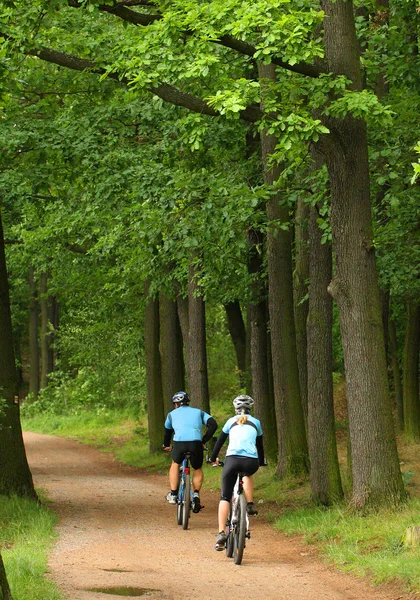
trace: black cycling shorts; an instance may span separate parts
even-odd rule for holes
[[[181,464],[184,458],[185,454],[188,450],[191,454],[190,463],[193,469],[201,469],[203,462],[203,445],[202,441],[192,441],[188,442],[173,442],[172,454],[172,458],[175,463]]]
[[[253,475],[259,469],[259,459],[257,458],[244,457],[235,455],[230,455],[225,458],[222,475],[221,494],[221,499],[230,502],[232,496],[238,473],[241,472],[249,476]]]

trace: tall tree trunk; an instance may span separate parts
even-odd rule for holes
[[[173,408],[172,397],[176,392],[184,390],[185,385],[182,337],[178,316],[176,302],[161,293],[159,303],[160,335],[160,345],[159,343],[161,361],[162,383],[164,405],[169,412]]]
[[[179,285],[175,285],[176,297],[177,310],[180,327],[181,330],[182,340],[185,356],[186,383],[184,385],[189,388],[190,374],[190,364],[189,339],[189,314],[188,297],[185,298],[181,296],[180,292]]]
[[[300,391],[305,421],[307,424],[308,412],[308,395],[307,388],[308,384],[307,365],[307,330],[306,332],[308,309],[308,301],[306,298],[308,291],[309,267],[309,239],[308,226],[310,207],[301,197],[298,199],[295,216],[295,267],[293,276],[294,286],[294,307],[296,334],[296,344],[299,373]]]
[[[19,403],[14,401],[18,391],[17,373],[15,363],[8,279],[7,275],[1,212],[0,215],[0,349],[0,388],[1,392],[0,415],[0,494],[10,496],[14,495],[36,499],[36,495],[26,456],[22,435],[19,412]]]
[[[279,449],[279,458],[277,472],[281,477],[290,474],[302,474],[308,472],[309,462],[303,412],[299,388],[299,379],[294,321],[292,267],[292,233],[290,229],[282,230],[275,224],[291,222],[288,207],[281,203],[280,193],[276,193],[267,200],[266,207],[268,220],[270,224],[267,240],[267,250],[269,293],[269,310],[274,388]],[[265,183],[271,185],[279,179],[281,171],[280,166],[272,166],[268,158],[274,153],[277,141],[275,137],[264,130],[261,135]],[[259,74],[262,85],[262,93],[266,81],[275,82],[275,69],[273,65],[258,64]]]
[[[418,302],[411,300],[407,301],[407,316],[403,360],[403,390],[404,412],[404,431],[406,436],[409,440],[418,442],[420,439],[420,408],[419,385],[419,362],[420,340],[420,306]]]
[[[0,600],[13,600],[10,590],[2,558],[1,553],[0,555]]]
[[[268,457],[275,459],[278,451],[276,420],[272,380],[272,372],[270,368],[271,356],[269,352],[268,318],[268,311],[265,287],[262,283],[261,276],[263,268],[261,248],[264,244],[264,237],[263,233],[251,228],[248,232],[249,260],[248,270],[254,277],[252,287],[252,299],[248,307],[250,319],[250,338],[251,364],[253,388],[253,397],[255,401],[255,416],[260,420],[264,434],[265,446],[265,451]]]
[[[331,223],[336,269],[334,278],[329,288],[339,307],[347,390],[350,440],[352,455],[353,493],[352,504],[361,510],[368,505],[395,504],[405,498],[396,445],[388,383],[381,310],[372,236],[372,225],[366,123],[349,115],[344,118],[326,121],[331,133],[323,139],[331,187]],[[345,74],[353,83],[353,89],[361,90],[360,60],[355,28],[352,2],[322,0],[321,5],[326,15],[324,22],[326,56],[329,70],[336,75]]]
[[[155,298],[148,298],[149,290],[149,282],[145,282],[145,296],[146,300],[144,330],[145,361],[146,365],[146,377],[148,420],[149,448],[150,452],[155,452],[159,450],[162,444],[164,420],[165,416],[162,385],[161,362],[159,348],[159,301]]]
[[[42,390],[48,386],[48,377],[54,368],[53,361],[52,338],[52,324],[50,319],[51,315],[50,308],[50,299],[48,295],[48,278],[47,273],[43,272],[40,279],[40,296],[41,318],[41,377],[40,386]]]
[[[38,299],[37,286],[34,280],[34,274],[32,266],[29,272],[30,309],[29,326],[29,351],[30,371],[29,392],[32,398],[36,399],[38,395],[40,387],[40,374],[39,370],[40,366],[40,360],[38,338],[39,315],[38,308]]]
[[[308,438],[311,468],[311,489],[314,502],[329,505],[343,497],[336,442],[334,411],[332,371],[332,300],[327,290],[332,274],[332,263],[331,246],[321,243],[322,235],[317,223],[318,213],[316,207],[311,207],[310,226],[310,291],[307,329],[308,381]]]
[[[207,365],[206,326],[205,307],[205,303],[197,283],[197,268],[192,264],[189,269],[188,298],[188,313],[189,329],[188,338],[190,369],[189,391],[192,404],[197,407],[207,412],[210,412],[210,406]]]
[[[235,300],[224,305],[227,321],[228,328],[235,350],[238,370],[239,380],[241,388],[245,388],[246,384],[246,373],[247,369],[246,358],[246,330],[239,301]]]
[[[394,400],[396,409],[397,423],[398,431],[402,432],[404,429],[404,420],[403,397],[399,359],[396,329],[394,321],[390,316],[388,330],[389,328],[389,336],[390,356],[393,378]]]

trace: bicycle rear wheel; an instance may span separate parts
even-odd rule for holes
[[[242,561],[245,544],[246,528],[246,499],[244,494],[240,494],[237,500],[238,502],[238,520],[235,526],[234,534],[233,547],[233,552],[234,562],[236,565],[240,565]]]
[[[226,555],[228,558],[232,558],[233,554],[233,536],[234,538],[233,530],[231,525],[232,519],[232,505],[231,503],[228,521],[225,530],[227,538],[226,543]]]
[[[182,527],[184,530],[188,529],[188,525],[191,507],[191,501],[190,476],[189,474],[185,476],[185,483],[183,496],[183,500],[181,505],[182,507]]]
[[[182,510],[183,506],[182,502],[183,492],[183,487],[182,485],[179,492],[179,496],[177,504],[177,523],[178,525],[182,525],[183,517]]]

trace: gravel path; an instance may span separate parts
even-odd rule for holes
[[[252,520],[252,538],[247,544],[242,565],[237,566],[221,552],[213,550],[217,529],[217,512],[218,492],[204,489],[201,499],[206,508],[197,515],[191,515],[190,530],[184,531],[176,524],[174,507],[167,504],[164,498],[168,488],[166,476],[147,473],[118,463],[109,455],[72,440],[26,432],[24,437],[27,454],[36,487],[44,491],[51,501],[51,507],[59,515],[59,539],[49,559],[50,576],[68,600],[119,600],[121,596],[151,598],[158,600],[202,600],[224,598],[235,600],[405,600],[410,598],[389,589],[373,589],[368,582],[340,573],[318,561],[311,550],[296,539],[287,537],[275,531],[259,517]],[[132,588],[131,595],[89,591],[113,587]]]

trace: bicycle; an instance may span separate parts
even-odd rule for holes
[[[191,488],[190,471],[190,464],[189,464],[191,453],[187,451],[180,466],[180,481],[177,500],[177,524],[182,526],[184,530],[188,529],[188,525],[193,501],[193,492]]]
[[[226,523],[226,556],[229,558],[234,558],[234,562],[237,566],[241,564],[244,550],[246,546],[246,539],[250,539],[251,535],[250,533],[249,518],[247,512],[247,503],[243,488],[243,481],[244,473],[239,472],[230,504],[230,510],[228,519]]]
[[[237,566],[241,564],[246,543],[246,539],[250,539],[251,535],[250,532],[249,519],[247,511],[247,503],[243,487],[243,478],[246,474],[239,471],[234,488],[233,495],[230,504],[229,516],[226,522],[225,530],[226,536],[226,544],[225,551],[228,558],[234,558],[234,562]],[[219,461],[218,465],[213,464],[213,466],[218,466],[223,467],[225,462]],[[208,458],[206,462],[211,462]]]

